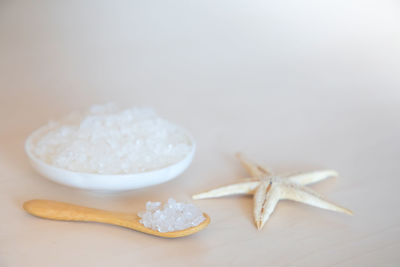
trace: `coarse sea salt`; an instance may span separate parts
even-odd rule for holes
[[[192,204],[186,203],[177,202],[171,198],[162,206],[161,202],[150,202],[150,201],[146,203],[146,211],[137,213],[140,218],[140,223],[146,227],[161,232],[169,232],[181,230],[189,228],[198,225],[206,219],[203,214],[199,208]]]
[[[183,129],[159,117],[151,108],[134,108],[122,109],[113,104],[93,106],[84,112],[75,112],[57,121],[51,122],[46,126],[46,130],[35,140],[32,153],[37,157],[48,164],[61,168],[77,172],[105,174],[130,174],[156,170],[179,162],[192,151],[193,145],[190,138]]]

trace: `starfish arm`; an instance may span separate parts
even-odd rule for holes
[[[292,200],[303,203],[320,208],[329,210],[339,212],[345,213],[351,215],[353,214],[351,210],[344,208],[326,200],[320,195],[314,191],[308,188],[294,184],[281,184],[281,193],[282,199],[287,199]]]
[[[270,171],[252,162],[251,162],[240,153],[235,154],[240,161],[243,166],[251,176],[258,177],[258,178],[263,176],[270,175]]]
[[[226,196],[238,194],[252,194],[259,184],[259,181],[252,181],[250,182],[244,182],[230,185],[218,188],[202,193],[197,194],[192,196],[193,199],[200,199],[213,198]]]
[[[316,171],[307,173],[303,173],[290,176],[288,178],[289,181],[297,183],[301,185],[306,185],[318,182],[327,178],[332,177],[337,177],[338,175],[337,171],[331,170],[322,170],[320,171]]]
[[[273,183],[265,181],[267,182],[261,182],[254,195],[254,217],[257,228],[261,230],[264,225],[267,221],[274,210],[277,204],[280,199],[280,191],[277,185]]]

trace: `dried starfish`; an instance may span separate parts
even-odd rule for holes
[[[304,185],[315,183],[330,177],[338,177],[337,171],[331,170],[324,170],[307,173],[298,174],[282,177],[273,175],[266,169],[245,159],[241,154],[237,155],[242,164],[253,178],[248,178],[242,182],[214,189],[210,191],[194,195],[192,199],[199,199],[212,198],[238,194],[254,194],[254,217],[257,228],[260,230],[269,218],[278,202],[283,199],[293,200],[324,209],[341,212],[352,215],[352,211],[348,209],[341,207],[326,200],[319,194]]]

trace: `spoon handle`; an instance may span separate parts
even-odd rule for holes
[[[121,213],[107,211],[91,208],[56,201],[48,200],[31,200],[24,203],[23,208],[29,213],[36,216],[48,219],[68,221],[86,221],[107,223],[111,224],[120,225],[126,224],[125,221],[134,219],[133,215]]]

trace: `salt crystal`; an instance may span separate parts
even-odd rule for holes
[[[161,202],[150,202],[150,201],[146,203],[146,211],[137,213],[140,218],[140,222],[146,227],[161,232],[169,232],[186,229],[198,225],[206,219],[201,211],[201,210],[192,204],[176,202],[174,199],[170,198],[161,208]]]
[[[126,174],[150,171],[169,166],[182,160],[191,152],[193,144],[185,132],[177,126],[159,117],[153,110],[146,108],[136,108],[122,109],[113,104],[93,106],[82,113],[75,112],[56,122],[52,121],[47,126],[48,130],[41,135],[34,143],[33,152],[38,158],[51,165],[68,170],[80,172],[110,174]]]

